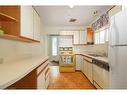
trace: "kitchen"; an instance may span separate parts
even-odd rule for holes
[[[126,72],[126,66],[117,65],[119,63],[125,65],[126,59],[122,57],[127,55],[124,53],[126,50],[126,37],[124,37],[123,31],[120,27],[124,29],[127,22],[126,15],[127,17],[127,9],[122,6],[111,5],[109,6],[96,6],[47,6],[0,6],[0,69],[0,77],[0,89],[126,89],[127,87],[126,81],[127,77],[122,74]],[[122,33],[118,35],[115,32],[115,36],[112,34],[118,29],[117,33]],[[58,65],[51,66],[55,63]],[[122,25],[123,21],[126,24]],[[119,45],[124,47],[119,47]],[[117,24],[119,24],[119,28]]]

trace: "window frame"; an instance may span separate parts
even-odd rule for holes
[[[107,26],[107,27],[99,29],[100,30],[95,31],[94,36],[95,45],[101,44],[105,44],[109,42],[109,26]],[[104,43],[101,43],[100,41],[100,37],[101,35],[100,34],[103,30],[104,32]],[[98,34],[99,36],[96,40],[96,36],[98,36],[95,34],[100,33]],[[98,42],[97,40],[98,38]]]

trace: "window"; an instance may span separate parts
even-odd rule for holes
[[[109,28],[95,32],[95,44],[103,44],[108,41],[108,38]]]
[[[57,37],[53,36],[52,39],[52,56],[57,56]]]
[[[109,41],[109,28],[107,28],[106,31],[106,41]]]
[[[99,42],[99,32],[96,32],[95,35],[95,44],[98,44]]]
[[[100,44],[106,43],[105,42],[105,30],[101,31],[100,32]]]

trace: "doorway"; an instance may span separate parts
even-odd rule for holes
[[[48,52],[49,57],[50,55],[50,60],[51,64],[49,65],[54,66],[58,66],[59,61],[59,57],[58,54],[59,56],[58,51],[59,47],[58,49],[59,43],[59,36],[57,35],[49,35],[48,38],[49,38],[48,41],[48,49],[49,47]]]

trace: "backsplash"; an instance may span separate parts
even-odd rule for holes
[[[39,43],[30,43],[17,41],[4,39],[0,39],[0,58],[4,60],[3,61],[4,63],[12,61],[20,60],[25,59],[32,56],[40,56],[45,57],[47,55],[46,52],[45,48],[46,44],[46,40],[44,32],[42,30],[41,42]]]
[[[109,55],[107,54],[108,52],[108,44],[101,44],[99,45],[92,45],[80,46],[76,46],[72,47],[74,48],[74,53],[88,53],[86,54],[90,53],[103,54]]]

